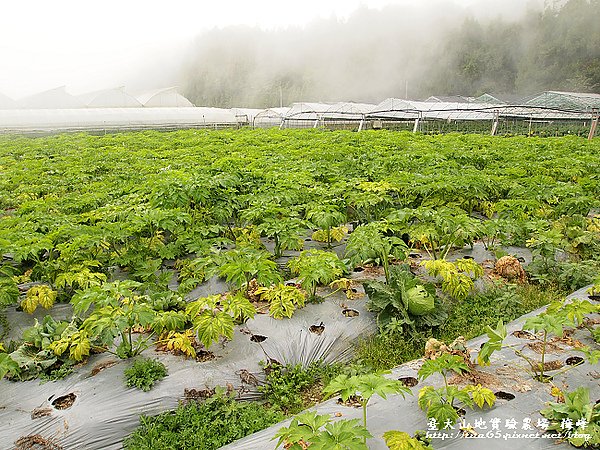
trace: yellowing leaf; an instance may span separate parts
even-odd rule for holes
[[[56,297],[56,292],[46,285],[37,285],[32,287],[27,291],[26,298],[22,301],[21,305],[24,311],[31,314],[35,311],[38,305],[42,306],[46,309],[50,309],[54,304]]]
[[[38,305],[38,300],[36,296],[26,296],[26,298],[22,300],[21,304],[22,310],[30,314],[32,314],[36,309]]]
[[[89,353],[91,346],[89,339],[83,335],[79,333],[78,340],[73,342],[70,347],[70,357],[76,361],[81,361],[84,357],[89,355]]]
[[[475,403],[479,408],[483,408],[486,403],[491,407],[495,402],[496,398],[494,394],[490,389],[484,388],[479,384],[476,386],[469,386],[466,388],[470,393]]]
[[[388,431],[382,434],[386,444],[390,450],[427,450],[432,448],[429,445],[425,444],[417,439],[410,436],[408,433],[399,431]]]

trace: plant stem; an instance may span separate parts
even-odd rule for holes
[[[368,399],[367,401],[363,400],[362,402],[363,414],[363,423],[365,428],[367,428],[367,407]],[[363,441],[366,445],[366,437],[363,437]]]
[[[540,377],[540,381],[542,381],[543,383],[544,377],[544,371],[545,355],[546,351],[547,335],[547,330],[544,330],[543,346],[542,349],[541,358]]]

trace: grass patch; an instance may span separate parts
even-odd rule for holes
[[[135,361],[132,367],[129,368],[124,371],[127,387],[136,387],[146,392],[152,388],[156,382],[164,378],[167,374],[167,367],[160,361],[147,358],[140,358]]]
[[[342,364],[325,365],[320,362],[314,362],[304,369],[301,365],[290,365],[272,364],[265,366],[266,377],[265,384],[257,389],[262,393],[265,404],[286,414],[295,414],[323,400],[322,389],[332,379],[346,369]]]
[[[528,284],[524,285],[515,285],[499,283],[491,286],[484,292],[472,294],[463,301],[454,302],[450,306],[449,317],[446,322],[436,329],[424,331],[421,336],[411,337],[401,334],[379,334],[362,340],[357,347],[356,361],[375,370],[385,370],[422,356],[426,339],[430,337],[449,342],[462,335],[468,340],[484,334],[487,326],[495,326],[500,319],[506,323],[565,296],[565,292],[555,289]]]
[[[162,449],[175,450],[191,449],[202,450],[213,450],[267,427],[284,419],[284,415],[280,412],[266,407],[256,402],[239,402],[223,393],[219,393],[202,403],[194,402],[179,405],[174,411],[166,412],[154,417],[141,416],[140,425],[135,432],[124,441],[124,448],[128,450],[158,450]]]

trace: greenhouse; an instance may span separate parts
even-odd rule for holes
[[[253,126],[255,118],[258,114],[264,111],[260,109],[246,108],[232,108],[231,110],[240,126]]]
[[[6,133],[13,132],[43,132],[81,131],[100,132],[151,129],[210,128],[237,127],[237,120],[233,113],[227,109],[194,107],[190,108],[168,108],[102,108],[60,109],[0,110],[0,132]]]
[[[189,100],[179,93],[176,87],[170,87],[146,92],[137,96],[137,100],[145,107],[167,107],[171,108],[180,107],[192,107],[194,106]]]
[[[293,103],[283,119],[282,128],[316,128],[319,126],[322,115],[328,111],[335,104],[329,103],[298,102],[300,103]]]
[[[64,109],[81,108],[85,107],[84,102],[76,97],[68,93],[65,86],[61,86],[56,88],[34,94],[25,98],[18,100],[17,104],[20,109]]]
[[[124,87],[119,87],[119,88],[103,90],[88,93],[77,96],[78,99],[82,101],[86,108],[127,108],[142,107],[142,104],[134,97],[125,92]]]
[[[367,115],[368,127],[381,128],[404,129],[429,133],[462,132],[470,132],[498,134],[522,134],[553,135],[574,134],[588,137],[593,121],[598,117],[596,112],[583,110],[566,110],[555,107],[530,105],[514,106],[504,104],[478,103],[472,102],[464,103],[423,102],[389,98],[379,104]]]
[[[270,108],[263,110],[256,114],[254,118],[253,126],[257,128],[265,128],[278,127],[282,126],[285,117],[291,108],[287,107],[276,107],[274,108]]]
[[[561,92],[559,91],[547,91],[526,100],[525,105],[556,109],[560,110],[583,111],[590,112],[595,111],[597,114],[600,109],[600,94],[590,93]]]

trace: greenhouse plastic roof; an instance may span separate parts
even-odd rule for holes
[[[466,97],[459,95],[453,96],[431,96],[424,100],[426,102],[433,102],[454,103],[468,103],[474,100],[472,97]]]
[[[363,119],[365,115],[373,109],[377,105],[364,103],[345,102],[341,102],[330,106],[330,107],[326,112],[322,114],[322,118],[329,119],[352,120],[358,120]]]
[[[529,99],[526,103],[527,105],[576,110],[583,110],[600,109],[600,94],[590,93],[582,93],[555,91],[547,91]]]
[[[264,110],[259,109],[247,108],[231,108],[231,110],[234,115],[238,120],[238,122],[243,123],[248,123],[252,124],[255,117]]]
[[[287,115],[290,110],[290,107],[275,107],[271,108],[265,109],[259,112],[254,118],[282,118]]]
[[[591,118],[590,113],[539,106],[516,106],[485,103],[456,103],[411,101],[394,98],[388,98],[373,108],[368,115],[369,118],[396,119],[413,120],[417,118],[428,119],[455,120],[493,120],[495,116],[510,118],[533,119],[580,119],[587,120]]]
[[[137,96],[137,100],[145,107],[193,107],[194,105],[186,98],[178,92],[177,87],[168,87],[143,93]]]
[[[319,119],[321,115],[329,110],[335,104],[329,103],[305,103],[302,102],[298,103],[293,103],[285,116],[286,119],[303,120],[314,120]]]
[[[435,102],[430,102],[412,101],[393,98],[389,98],[375,106],[368,117],[381,118],[410,119],[422,118],[427,119],[458,120],[493,120],[495,112],[491,109],[498,107],[490,104],[477,103]]]
[[[85,107],[84,102],[67,92],[65,86],[61,86],[53,89],[38,93],[17,101],[18,108],[27,109],[48,109],[81,108]]]
[[[136,98],[128,94],[124,91],[124,87],[120,87],[118,88],[102,90],[88,93],[77,96],[77,98],[83,102],[86,107],[91,108],[118,108],[141,107],[143,106]]]
[[[0,110],[0,131],[5,132],[34,131],[38,130],[44,131],[90,130],[163,128],[178,127],[199,127],[215,125],[237,125],[236,118],[230,110],[226,109],[192,107],[194,108],[112,108],[62,109]]]

